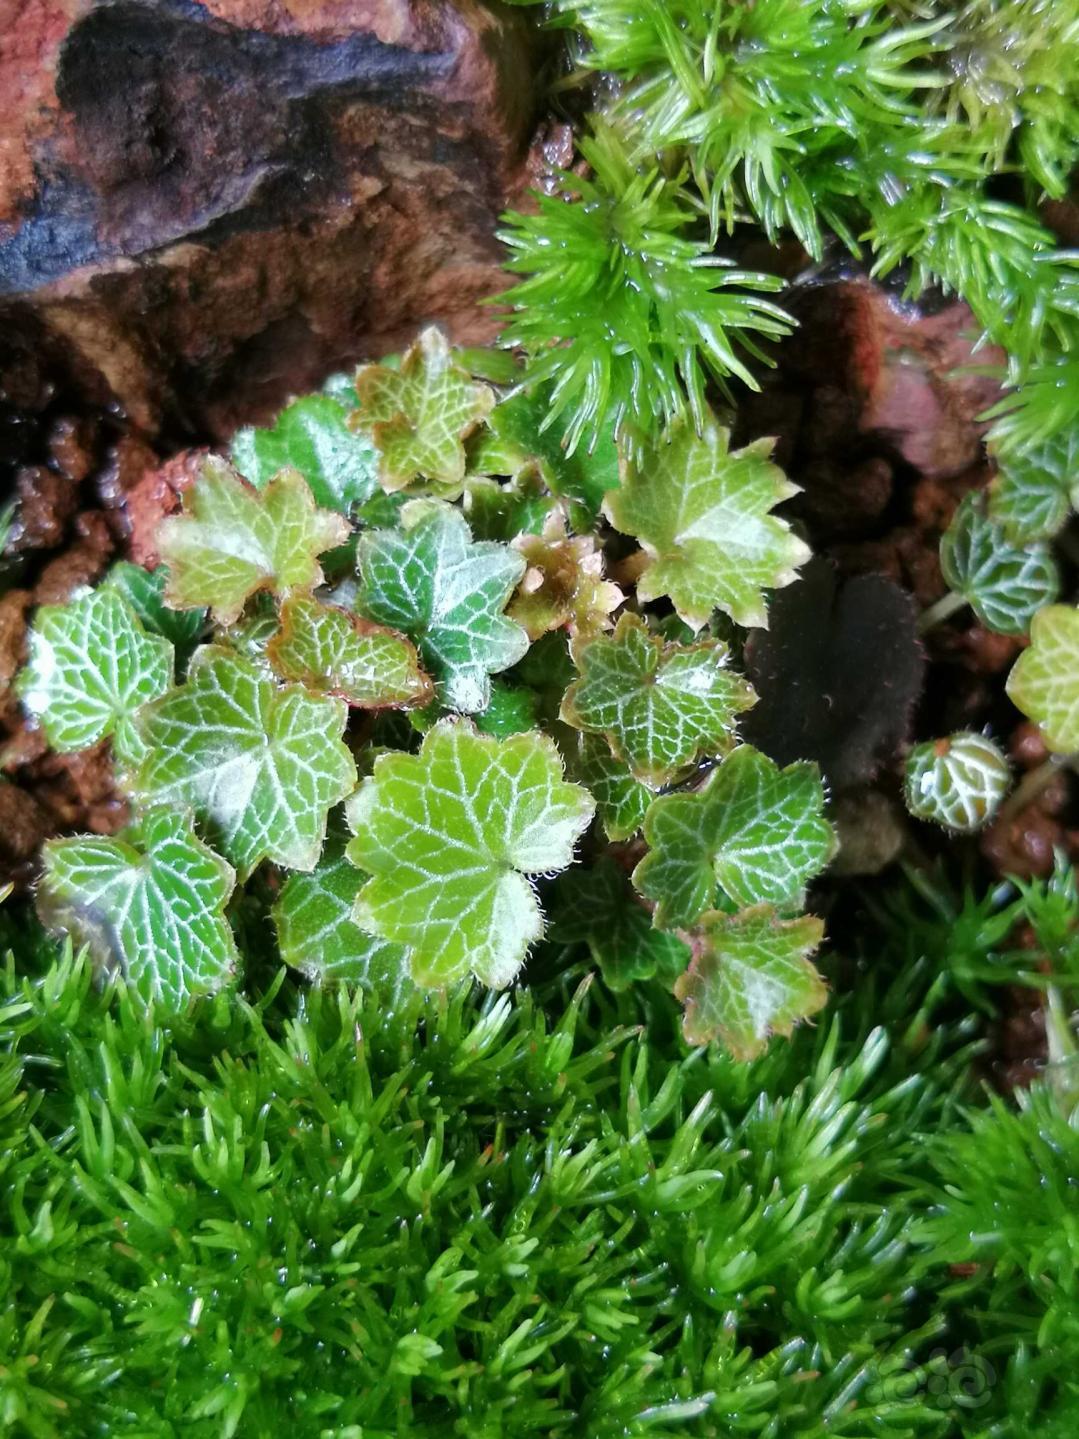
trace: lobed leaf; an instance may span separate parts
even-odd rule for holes
[[[101,587],[119,593],[132,607],[148,634],[157,635],[169,641],[175,648],[178,660],[186,661],[197,642],[206,624],[206,612],[201,609],[178,611],[165,604],[164,593],[168,577],[167,569],[160,565],[152,571],[127,561],[117,561],[111,568]]]
[[[437,500],[416,500],[402,510],[399,530],[379,530],[361,536],[358,548],[359,581],[355,608],[365,617],[411,636],[424,664],[436,680],[439,700],[447,707],[468,713],[485,710],[490,700],[490,674],[504,670],[522,658],[529,645],[526,633],[502,613],[526,566],[523,557],[499,542],[472,542],[468,526],[458,512]]]
[[[564,944],[585,943],[609,988],[617,992],[630,988],[633,983],[657,977],[668,989],[686,968],[692,955],[689,947],[682,939],[653,927],[650,913],[632,893],[626,873],[609,855],[603,855],[592,869],[573,867],[560,877],[553,889],[551,904],[551,939]]]
[[[662,796],[653,801],[644,822],[644,835],[650,850],[634,871],[633,881],[642,894],[656,902],[655,923],[663,927],[689,928],[715,903],[716,885],[737,905],[771,904],[781,910],[799,909],[804,902],[807,883],[824,869],[835,850],[834,832],[823,814],[825,795],[817,765],[801,760],[781,769],[767,756],[745,744],[732,751],[697,792]]]
[[[459,492],[467,468],[464,440],[479,425],[492,408],[495,396],[487,386],[475,384],[454,360],[445,337],[434,326],[424,330],[395,369],[376,364],[362,367],[355,378],[359,407],[350,420],[355,429],[370,436],[379,453],[379,479],[385,490],[403,489],[417,479],[434,482],[449,494]]]
[[[1073,508],[1079,506],[1079,464],[1074,435],[1067,432],[1024,452],[999,457],[999,472],[990,485],[988,502],[990,518],[1002,528],[1009,542],[1020,546],[1030,541],[1052,539],[1060,532]]]
[[[167,639],[147,633],[130,603],[115,588],[101,587],[62,604],[41,606],[29,634],[29,659],[14,686],[27,711],[39,721],[52,748],[61,752],[78,751],[109,737],[120,760],[137,761],[143,749],[133,720],[140,707],[162,695],[173,681],[173,650]]]
[[[404,947],[371,934],[355,923],[353,913],[360,890],[368,878],[345,857],[347,833],[331,832],[317,866],[309,873],[293,873],[286,881],[272,910],[282,960],[315,982],[337,981],[385,992],[395,991],[408,982]]]
[[[299,472],[288,470],[276,476],[259,492],[223,461],[211,456],[204,463],[198,481],[183,495],[184,514],[166,518],[157,530],[158,547],[170,570],[164,596],[167,604],[180,610],[208,606],[218,624],[228,625],[238,618],[248,598],[265,589],[281,596],[314,589],[324,578],[316,556],[346,540],[350,527],[341,516],[316,508],[309,488]]]
[[[143,715],[141,727],[149,752],[139,775],[139,790],[154,803],[191,808],[212,839],[245,877],[264,859],[305,871],[315,868],[325,835],[328,810],[351,792],[356,780],[355,764],[342,739],[347,713],[343,700],[310,694],[298,685],[278,686],[263,667],[219,646],[206,646],[196,654],[186,684],[155,703]]]
[[[301,683],[310,691],[335,695],[351,706],[372,709],[426,704],[433,696],[433,683],[420,667],[415,648],[405,637],[337,606],[323,604],[305,595],[287,599],[281,610],[281,628],[266,645],[266,656],[276,673],[286,680]]]
[[[989,628],[1003,634],[1026,634],[1035,611],[1055,598],[1059,590],[1059,574],[1047,546],[1031,542],[1020,548],[1010,544],[1000,526],[988,517],[981,495],[969,494],[962,502],[940,545],[941,570],[949,587],[969,603],[980,621]]]
[[[574,657],[582,676],[566,691],[560,717],[575,728],[606,736],[614,755],[626,763],[637,780],[657,789],[702,754],[710,756],[727,752],[735,742],[735,714],[750,707],[757,699],[749,683],[727,669],[728,649],[721,641],[708,640],[689,646],[666,642],[651,633],[638,615],[624,614],[613,633],[574,646]]]
[[[823,923],[812,915],[784,921],[770,905],[759,905],[734,915],[712,912],[703,918],[688,971],[675,983],[675,994],[684,1004],[683,1034],[689,1044],[700,1045],[719,1039],[737,1060],[749,1060],[763,1052],[771,1035],[790,1035],[796,1023],[819,1011],[827,1001],[827,988],[809,957],[818,948],[823,936]]]
[[[905,777],[905,796],[908,809],[917,818],[934,822],[961,833],[971,833],[982,827],[998,809],[1011,784],[1011,774],[1007,759],[998,746],[983,735],[962,730],[948,737],[914,746],[907,759]]]
[[[357,922],[375,934],[408,946],[412,978],[428,987],[440,987],[471,972],[486,984],[500,989],[514,980],[528,949],[543,933],[543,918],[528,876],[555,873],[572,863],[574,844],[593,816],[594,804],[582,787],[566,782],[554,743],[535,732],[500,740],[478,733],[468,721],[443,720],[428,733],[418,754],[383,754],[348,806],[349,819],[356,836],[347,850],[351,861],[373,877],[362,888],[356,911]]]
[[[45,922],[88,947],[96,962],[107,974],[117,969],[144,1001],[158,1000],[170,1009],[179,1009],[191,998],[215,992],[230,981],[239,966],[239,956],[223,909],[233,889],[234,873],[230,866],[195,836],[189,814],[156,809],[115,839],[90,836],[48,841],[44,847],[44,873],[38,893],[38,906]]]
[[[234,434],[229,453],[234,467],[259,490],[264,489],[279,472],[289,469],[298,471],[306,481],[318,505],[347,516],[375,493],[378,487],[378,453],[368,437],[355,431],[348,422],[351,405],[335,395],[322,393],[295,400],[280,413],[272,427],[247,427]]]
[[[1079,752],[1079,607],[1052,604],[1036,614],[1031,624],[1029,648],[1020,655],[1009,675],[1006,686],[1008,696],[1021,712],[1038,724],[1048,747],[1057,753],[1070,754]]]
[[[577,746],[573,756],[572,769],[575,777],[586,786],[596,802],[598,818],[609,839],[615,841],[627,839],[640,828],[648,808],[654,797],[651,789],[636,779],[626,764],[612,754],[609,744],[602,735],[583,732],[576,735]]]
[[[729,432],[708,412],[698,435],[687,415],[677,418],[660,441],[647,449],[638,463],[626,463],[622,488],[607,496],[603,507],[615,528],[640,540],[647,558],[638,583],[638,598],[647,602],[668,595],[682,620],[699,631],[718,607],[742,626],[766,626],[767,616],[764,590],[789,585],[811,552],[785,521],[769,513],[774,506],[800,492],[770,459],[773,441],[760,440],[733,454],[729,449]]]

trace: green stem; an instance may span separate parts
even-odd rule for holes
[[[954,592],[949,591],[940,599],[926,609],[920,616],[917,627],[919,633],[924,633],[966,606],[968,602],[964,597]]]

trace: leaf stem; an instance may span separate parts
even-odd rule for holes
[[[918,621],[917,628],[919,633],[924,633],[966,606],[968,602],[962,595],[950,591],[923,612]]]
[[[998,817],[998,821],[1006,821],[1023,810],[1037,798],[1059,773],[1068,768],[1075,769],[1079,763],[1079,754],[1065,755],[1053,754],[1035,768],[1027,773],[1001,807]]]

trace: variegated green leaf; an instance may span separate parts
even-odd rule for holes
[[[584,789],[563,780],[561,763],[552,741],[534,732],[500,740],[478,733],[468,721],[444,720],[428,733],[418,754],[381,755],[347,809],[355,837],[348,850],[350,860],[373,877],[362,888],[355,916],[363,928],[408,947],[413,978],[423,985],[436,988],[471,973],[492,987],[504,987],[516,976],[528,949],[543,934],[543,919],[529,877],[557,872],[572,862],[574,843],[590,821],[594,806]]]
[[[147,634],[130,603],[114,588],[102,587],[60,604],[40,607],[29,635],[29,660],[16,682],[16,690],[28,712],[39,721],[51,746],[62,753],[82,750],[109,736],[119,759],[129,762],[138,759],[143,749],[133,722],[139,708],[166,692],[173,678],[173,648],[163,637]]]
[[[415,641],[423,662],[436,681],[439,699],[446,707],[469,713],[483,711],[490,700],[490,676],[519,661],[529,646],[526,633],[502,613],[525,568],[525,559],[507,546],[492,542],[472,542],[467,524],[456,510],[435,500],[417,500],[402,509],[400,529],[375,531],[361,536],[358,548],[359,581],[355,606],[364,617],[404,633]]]
[[[660,926],[689,928],[715,903],[716,885],[737,905],[753,905],[766,902],[784,910],[797,909],[804,903],[806,886],[825,866],[836,848],[832,827],[823,816],[824,792],[817,765],[799,761],[782,769],[752,746],[741,746],[728,756],[699,791],[656,798],[644,821],[644,833],[650,849],[632,876],[639,891],[656,902],[655,922]]]
[[[627,765],[614,756],[606,739],[601,735],[581,732],[575,736],[576,747],[572,753],[572,773],[589,791],[596,802],[598,818],[609,839],[613,841],[626,840],[640,828],[649,805],[655,797],[652,790],[635,778]]]
[[[650,633],[643,619],[630,613],[621,617],[614,633],[574,646],[574,658],[582,676],[566,692],[561,711],[562,720],[576,728],[606,736],[616,757],[624,760],[639,781],[657,789],[699,756],[726,753],[735,743],[735,715],[754,704],[756,697],[748,682],[727,668],[728,649],[721,641],[703,641],[690,646],[666,642]]]
[[[353,917],[357,897],[367,877],[344,857],[348,834],[331,832],[320,860],[312,872],[289,875],[272,910],[282,960],[314,981],[337,981],[378,990],[381,994],[396,993],[410,984],[404,947],[373,935],[357,926]]]
[[[193,809],[209,837],[245,876],[264,858],[301,871],[314,868],[323,844],[329,808],[347,796],[357,781],[355,764],[342,739],[348,709],[340,699],[312,695],[298,685],[277,686],[264,668],[221,647],[207,646],[196,653],[186,684],[144,711],[140,728],[150,751],[139,774],[139,789],[156,803]]]
[[[359,432],[369,435],[379,453],[379,479],[385,490],[399,490],[418,480],[432,482],[448,497],[460,492],[466,469],[464,439],[479,425],[495,403],[491,389],[476,383],[458,366],[442,333],[433,327],[424,331],[395,370],[378,364],[361,367],[355,380],[359,407],[350,422]]]
[[[1040,452],[1029,455],[1019,455],[1001,460],[999,473],[989,488],[989,516],[1000,527],[1011,544],[1020,546],[1032,541],[1053,539],[1064,525],[1079,495],[1079,462],[1066,473],[1058,472],[1044,461]]]
[[[906,765],[905,788],[907,807],[914,816],[965,834],[976,831],[993,816],[1010,787],[1011,777],[1007,759],[998,746],[982,735],[964,730],[945,738],[916,745],[909,754]]]
[[[48,842],[44,848],[44,873],[37,897],[43,921],[86,945],[104,972],[120,971],[139,996],[177,1010],[191,997],[212,993],[230,981],[240,963],[224,908],[234,886],[234,873],[229,865],[197,839],[187,814],[157,809],[115,839],[87,835]]]
[[[1020,655],[1007,680],[1007,695],[1021,712],[1038,724],[1049,748],[1058,753],[1069,754],[1079,752],[1079,607],[1052,604],[1035,615],[1031,627],[1029,648]]]
[[[563,944],[585,943],[610,989],[617,991],[628,989],[633,983],[655,977],[669,988],[686,968],[692,955],[688,945],[676,936],[653,928],[649,911],[634,896],[626,874],[610,856],[603,856],[591,870],[576,865],[558,879],[551,894],[551,939]]]
[[[230,452],[233,466],[260,491],[283,469],[294,469],[304,477],[318,505],[347,516],[378,489],[378,453],[368,437],[353,430],[347,421],[356,396],[349,394],[349,404],[325,392],[295,400],[280,413],[272,427],[247,427],[234,434]]]
[[[297,471],[284,471],[259,492],[222,460],[209,457],[204,463],[198,480],[183,495],[184,514],[164,519],[157,532],[159,549],[170,570],[165,592],[166,603],[179,610],[209,606],[219,624],[228,625],[239,616],[247,599],[266,589],[280,596],[312,590],[323,578],[317,556],[347,539],[349,526],[341,516],[316,508],[309,487]]]
[[[1046,546],[1036,542],[1017,547],[1009,543],[1002,529],[988,517],[982,495],[972,493],[964,499],[940,544],[941,570],[950,589],[968,602],[984,626],[1003,634],[1026,634],[1035,611],[1054,599],[1059,589],[1059,577],[1054,560]]]
[[[163,565],[152,571],[126,561],[119,561],[112,566],[102,587],[122,595],[132,607],[147,633],[165,638],[174,646],[179,660],[185,661],[196,644],[206,624],[206,612],[201,609],[180,611],[168,607],[164,601],[164,592],[167,581],[167,570]]]
[[[552,417],[550,385],[514,394],[497,405],[488,419],[495,445],[500,446],[500,455],[493,461],[505,467],[480,472],[516,475],[529,466],[534,466],[551,493],[570,502],[577,529],[587,529],[594,523],[605,495],[619,486],[619,459],[610,425],[606,427],[590,449],[580,445],[569,452],[566,441],[566,426]]]
[[[621,489],[607,496],[604,508],[615,528],[639,540],[647,557],[638,584],[638,597],[646,602],[668,595],[682,620],[698,631],[718,607],[743,626],[762,626],[768,621],[764,590],[789,585],[811,552],[785,521],[769,513],[778,504],[799,492],[770,459],[772,440],[760,440],[737,452],[729,451],[729,432],[708,415],[699,436],[687,415],[677,419],[659,442],[645,451],[639,462],[627,464]]]
[[[689,1044],[702,1045],[719,1039],[737,1060],[750,1060],[764,1051],[771,1035],[790,1035],[796,1023],[818,1012],[827,1001],[827,988],[809,957],[819,947],[823,934],[823,923],[812,915],[784,921],[770,905],[759,905],[732,915],[712,911],[703,918],[694,946],[694,955],[688,970],[675,984],[675,994],[684,1004],[683,1032]]]
[[[421,668],[413,644],[395,631],[375,624],[341,608],[323,604],[305,595],[287,600],[281,610],[281,628],[268,643],[266,653],[271,666],[284,679],[301,683],[310,691],[337,695],[351,706],[372,709],[426,704],[433,696],[433,684]]]

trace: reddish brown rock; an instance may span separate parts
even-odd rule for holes
[[[26,590],[14,589],[0,596],[0,693],[9,685],[17,670],[26,658],[26,617],[32,598]]]
[[[164,517],[179,508],[181,494],[197,477],[202,460],[209,451],[203,449],[183,450],[163,464],[147,470],[127,492],[123,505],[128,533],[127,540],[130,559],[151,570],[159,563],[156,541],[157,526]]]
[[[226,434],[240,419],[264,417],[287,396],[355,358],[382,350],[421,321],[439,319],[458,335],[488,337],[497,322],[478,302],[501,285],[495,221],[519,180],[532,110],[525,16],[467,0],[218,0],[180,5],[164,0],[17,0],[0,42],[0,88],[7,102],[0,125],[0,157],[6,161],[0,200],[0,317],[12,334],[35,326],[64,354],[86,395],[116,401],[144,433]]]

